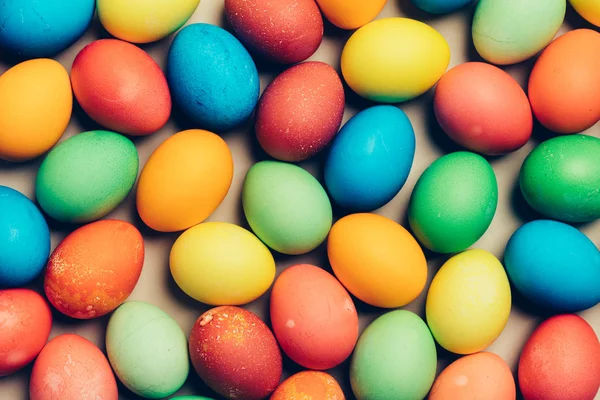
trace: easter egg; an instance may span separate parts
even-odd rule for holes
[[[175,320],[159,308],[147,303],[136,301],[130,301],[119,306],[111,316],[106,330],[106,348],[109,361],[119,380],[131,391],[145,398],[155,399],[164,398],[171,395],[181,387],[187,378],[189,370],[188,349],[187,338]]]
[[[239,305],[249,303],[264,294],[271,285],[275,277],[275,262],[268,248],[255,236],[244,228],[225,222],[206,222],[188,229],[175,241],[170,254],[170,269],[175,281],[182,290],[191,297],[206,304],[217,305]]]
[[[316,266],[301,263],[288,268],[281,273],[274,284],[270,300],[270,317],[274,333],[281,348],[292,360],[306,368],[314,370],[323,370],[330,369],[340,364],[350,356],[358,338],[358,315],[352,300],[344,288],[331,274]]]
[[[341,69],[345,80],[352,90],[363,97],[376,102],[389,103],[404,102],[422,94],[434,86],[444,73],[450,61],[450,50],[448,44],[442,35],[433,28],[416,20],[404,18],[387,18],[373,21],[358,29],[345,44],[341,58]]]
[[[566,13],[566,0],[480,0],[477,5],[473,19],[472,30],[472,38],[475,47],[480,56],[489,62],[501,65],[514,64],[532,57],[550,43],[562,24]]]
[[[448,71],[437,84],[434,97],[434,110],[436,118],[445,133],[454,141],[467,149],[488,155],[500,155],[519,149],[527,142],[531,135],[533,126],[533,118],[529,101],[522,88],[510,75],[499,68],[486,63],[476,62],[470,62],[456,66]]]
[[[600,26],[600,2],[596,0],[569,0],[570,3],[580,16],[587,20],[589,22],[597,26]]]
[[[201,315],[193,326],[189,341],[189,351],[194,368],[202,380],[212,389],[220,395],[228,399],[242,399],[255,400],[262,399],[270,395],[278,385],[282,372],[282,359],[276,340],[266,325],[254,314],[241,308],[229,306],[222,306],[210,310]]]
[[[51,59],[35,59],[18,64],[0,75],[0,158],[9,161],[25,161],[38,157],[55,145],[66,129],[71,116],[72,106],[72,100],[71,87],[68,74],[62,65]]]
[[[260,85],[258,73],[253,60],[245,48],[232,34],[217,26],[206,24],[192,24],[182,29],[176,36],[170,47],[168,58],[167,78],[172,95],[180,110],[190,119],[203,128],[218,131],[224,131],[234,128],[249,118],[258,102]]]
[[[361,27],[372,20],[378,15],[385,5],[388,0],[372,0],[368,1],[356,0],[315,0],[321,11],[330,22],[339,28],[351,30]]]
[[[211,398],[206,397],[202,396],[177,396],[179,397],[174,397],[170,399],[172,400],[214,400]]]
[[[425,285],[427,276],[427,266],[424,254],[418,243],[406,229],[399,224],[385,217],[375,214],[359,213],[343,217],[334,224],[328,238],[327,249],[329,261],[336,276],[349,292],[361,300],[371,305],[386,308],[401,307],[413,301],[422,291]]]
[[[280,253],[293,255],[304,254],[314,249],[324,241],[331,227],[332,221],[332,210],[330,201],[325,191],[318,181],[307,171],[296,165],[273,161],[262,161],[253,165],[247,173],[243,187],[242,196],[243,208],[247,221],[254,232],[267,246]]]
[[[350,367],[350,381],[353,393],[360,400],[419,399],[425,398],[435,378],[437,359],[435,343],[427,326],[419,316],[406,310],[395,310],[382,315],[373,321],[364,331],[360,337],[353,355]]]
[[[270,398],[270,400],[315,400],[319,399],[332,400],[341,400],[345,399],[343,392],[339,385],[332,376],[324,372],[318,371],[302,371],[291,376],[280,384]]]
[[[371,211],[381,207],[393,199],[406,182],[412,166],[415,152],[415,138],[414,131],[409,119],[403,111],[393,106],[383,105],[365,109],[354,116],[346,123],[335,138],[325,164],[324,175],[328,192],[337,204],[354,211]]]
[[[88,222],[101,218],[109,213],[123,201],[133,187],[137,176],[139,159],[136,148],[132,142],[124,136],[108,131],[90,131],[75,135],[61,143],[50,151],[39,168],[36,181],[36,198],[42,209],[51,217],[61,222],[80,223]]]
[[[0,291],[0,326],[2,330],[0,337],[0,377],[12,374],[20,370],[33,361],[45,345],[50,333],[52,322],[51,309],[41,295],[29,289],[8,289]]]
[[[569,312],[578,312],[592,307],[600,302],[600,288],[597,284],[600,280],[600,253],[592,241],[574,227],[557,221],[545,220],[537,220],[521,226],[511,237],[506,247],[504,259],[509,277],[514,286],[527,298],[539,306],[556,311]]]
[[[180,231],[202,222],[216,209],[226,196],[233,178],[233,161],[231,153],[225,141],[214,133],[202,130],[186,130],[169,137],[154,151],[146,163],[140,175],[137,188],[137,209],[142,220],[154,230],[165,232]]]
[[[411,0],[414,5],[423,10],[430,13],[437,14],[442,14],[452,12],[472,2],[472,0]]]
[[[534,114],[541,124],[553,131],[564,134],[581,132],[589,128],[600,120],[600,91],[596,89],[600,86],[600,33],[587,29],[579,29],[566,33],[555,40],[545,49],[536,62],[530,74],[528,89],[529,96]]]
[[[600,218],[600,193],[598,189],[600,185],[600,139],[591,136],[581,135],[572,135],[553,138],[538,145],[526,158],[521,168],[519,181],[521,190],[528,204],[538,212],[550,218],[570,222],[586,222]]]
[[[41,273],[47,261],[50,251],[50,234],[48,226],[43,216],[34,203],[21,193],[11,188],[0,185],[0,210],[10,210],[10,212],[0,212],[0,288],[9,287],[18,287],[29,283]]]
[[[475,243],[486,232],[495,214],[498,198],[498,187],[494,171],[488,162],[481,156],[468,152],[454,152],[441,157],[435,161],[426,169],[418,180],[411,196],[408,213],[410,226],[413,232],[422,245],[431,250],[440,253],[451,253],[463,251]]]
[[[118,395],[117,385],[109,363],[101,350],[88,340],[78,335],[72,334],[62,334],[51,340],[42,350],[35,362],[32,370],[29,389],[30,400],[86,399],[118,400]]]
[[[156,62],[144,51],[132,44],[114,39],[102,39],[90,43],[79,52],[74,61],[71,71],[71,80],[74,94],[82,108],[91,118],[104,127],[127,135],[148,135],[162,128],[169,118],[171,111],[171,97],[165,76]]]
[[[52,252],[45,272],[44,286],[45,292],[52,305],[62,313],[72,318],[85,319],[100,317],[112,311],[125,301],[134,288],[140,276],[144,260],[144,244],[140,232],[130,223],[117,220],[101,220],[81,227],[69,234]]]
[[[570,314],[551,317],[538,326],[526,343],[521,354],[518,366],[518,380],[521,391],[525,400],[594,400],[600,387],[600,345],[597,335],[589,324],[579,316]]]

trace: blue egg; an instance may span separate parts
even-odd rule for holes
[[[23,58],[31,58],[50,57],[67,48],[83,35],[92,20],[95,10],[95,0],[0,0],[0,48]]]
[[[419,8],[427,12],[435,14],[442,14],[452,12],[472,2],[474,0],[412,0],[413,4],[414,4]]]
[[[511,237],[506,247],[504,259],[508,276],[518,291],[535,304],[557,312],[578,312],[592,307],[600,302],[600,252],[589,238],[572,226],[560,222],[548,220],[538,220],[523,225]]]
[[[23,286],[38,276],[44,268],[50,253],[50,236],[49,229],[45,220],[38,208],[24,195],[14,189],[4,186],[0,186],[0,288]]]
[[[326,161],[324,173],[326,186],[332,198],[338,205],[353,211],[371,211],[385,205],[399,192],[406,181],[412,166],[415,152],[415,135],[409,119],[403,111],[393,106],[383,105],[372,107],[359,112],[346,123],[335,138]]]
[[[226,131],[240,124],[249,118],[258,102],[260,86],[258,73],[254,62],[246,49],[234,36],[222,28],[207,24],[192,24],[181,30],[174,39],[168,55],[167,78],[174,100],[187,116],[203,128],[215,131]]]

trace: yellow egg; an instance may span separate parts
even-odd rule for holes
[[[600,26],[600,0],[569,0],[574,9],[585,19],[589,22],[597,26]]]
[[[485,349],[498,337],[506,325],[511,307],[511,293],[508,278],[500,261],[492,254],[484,250],[469,250],[452,257],[440,268],[433,280],[427,296],[426,307],[427,322],[437,342],[447,350],[460,354],[471,354]]]
[[[62,65],[52,59],[35,59],[20,63],[10,69],[0,76],[0,158],[10,161],[25,161],[38,157],[55,145],[65,131],[69,122],[72,110],[72,95],[69,75]]]
[[[355,29],[361,27],[375,18],[386,4],[387,0],[371,0],[367,1],[361,0],[316,0],[322,12],[331,23],[342,29]]]
[[[393,103],[406,101],[422,94],[434,86],[447,69],[450,59],[450,52],[448,44],[442,35],[430,26],[415,20],[404,18],[388,18],[373,21],[357,30],[350,38],[343,49],[341,60],[341,67],[343,75],[350,88],[361,96],[373,101],[385,103]]]
[[[195,226],[184,232],[175,242],[170,253],[170,267],[174,280],[183,291],[191,297],[201,302],[212,305],[241,305],[251,302],[266,292],[273,282],[275,275],[275,263],[272,255],[266,246],[250,232],[234,224],[222,222],[207,222]]]

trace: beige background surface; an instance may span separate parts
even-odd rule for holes
[[[169,251],[178,234],[158,234],[145,227],[136,214],[133,190],[126,201],[107,217],[133,221],[145,236],[146,258],[142,275],[130,299],[146,301],[162,308],[175,318],[188,335],[193,323],[208,307],[193,300],[180,291],[170,276],[168,261]],[[539,128],[525,147],[509,155],[491,160],[500,188],[498,209],[492,224],[487,233],[473,247],[486,249],[501,257],[508,238],[522,224],[536,217],[524,202],[516,185],[520,166],[524,158],[546,134]],[[415,129],[417,144],[415,160],[407,183],[395,199],[377,212],[406,225],[406,209],[412,187],[424,169],[439,156],[456,149],[438,128],[432,117],[431,92],[400,106],[408,115]],[[446,16],[432,16],[418,11],[406,0],[390,0],[379,17],[402,16],[421,20],[437,28],[450,44],[452,54],[450,67],[471,60],[480,60],[472,46],[470,31],[473,7]],[[209,220],[233,222],[247,227],[242,211],[240,198],[243,179],[250,165],[265,157],[255,140],[251,122],[237,130],[223,135],[231,148],[235,164],[234,182],[225,200]],[[515,371],[519,354],[530,333],[543,318],[539,310],[530,307],[513,292],[515,300],[509,321],[503,333],[489,349],[503,357]],[[22,164],[0,163],[0,184],[12,187],[34,199],[34,181],[41,159]],[[68,332],[76,333],[89,339],[102,348],[108,316],[88,321],[72,320],[55,313],[51,337]],[[339,70],[339,58],[344,44],[351,32],[340,30],[326,23],[325,36],[321,46],[311,59],[327,62]],[[176,113],[161,131],[147,137],[135,140],[142,166],[155,148],[171,134],[192,126]],[[12,376],[0,378],[0,400],[28,399],[28,379],[30,367]],[[202,22],[225,26],[222,0],[203,0],[189,23]],[[96,19],[85,36],[57,58],[69,71],[73,60],[81,48],[91,41],[106,36]],[[309,254],[297,257],[277,256],[278,273],[291,264],[306,262],[328,268],[325,246],[321,247]],[[70,125],[62,140],[98,126],[76,108]],[[161,66],[165,66],[166,56],[172,36],[159,42],[144,47]],[[358,111],[370,105],[347,90],[347,103],[344,122]],[[210,394],[193,372],[179,394]],[[373,319],[384,311],[357,302],[362,330]],[[526,82],[532,61],[506,68],[520,83]],[[344,388],[349,398],[353,398],[349,387],[346,362],[331,372]],[[51,223],[53,248],[75,227]],[[590,26],[570,9],[562,31]],[[268,316],[268,294],[245,307],[263,317]],[[581,314],[600,334],[600,305]],[[600,246],[600,221],[580,227],[596,244]],[[260,63],[262,90],[280,69]],[[429,267],[429,282],[446,257],[428,253]],[[301,164],[320,178],[323,156]],[[423,315],[426,289],[420,297],[405,308]],[[453,355],[440,350],[439,370],[454,359]],[[284,377],[300,369],[286,360]],[[120,385],[121,399],[134,399],[138,398]],[[600,129],[598,124],[587,133],[599,137]],[[0,73],[10,66],[5,58],[0,63]],[[38,291],[42,290],[41,279],[31,286]]]

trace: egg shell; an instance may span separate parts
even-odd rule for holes
[[[144,260],[144,244],[140,232],[130,223],[117,220],[101,220],[81,227],[69,234],[56,248],[51,255],[45,273],[44,288],[49,301],[62,313],[72,318],[87,319],[99,317],[116,309],[132,292],[140,276]]]
[[[388,0],[372,0],[368,1],[356,0],[316,0],[321,11],[330,22],[339,28],[351,30],[361,27],[375,18],[381,11]]]
[[[267,291],[275,278],[275,262],[269,249],[253,234],[240,226],[224,222],[206,222],[188,229],[175,241],[170,254],[170,269],[175,281],[182,290],[191,297],[206,304],[215,305],[241,305],[255,300]]]
[[[501,155],[521,148],[530,138],[533,127],[533,118],[528,98],[521,87],[509,74],[498,68],[489,64],[478,62],[470,62],[453,67],[441,78],[436,87],[434,98],[434,110],[436,118],[445,133],[454,141],[470,150],[488,155]]]
[[[597,336],[591,326],[581,317],[571,314],[565,314],[552,317],[540,324],[530,337],[524,347],[520,357],[518,368],[518,381],[524,400],[592,400],[596,398],[600,384],[600,344]]]
[[[373,321],[360,336],[350,366],[350,381],[353,393],[360,400],[419,399],[425,398],[435,378],[437,359],[435,343],[427,326],[419,316],[406,310],[395,310],[382,315]]]
[[[336,276],[349,292],[361,300],[374,306],[386,308],[401,307],[413,301],[422,291],[425,285],[427,276],[427,266],[424,254],[418,243],[404,227],[388,218],[376,214],[358,213],[343,217],[334,224],[328,238],[327,249],[329,261]]]
[[[292,255],[304,254],[318,247],[326,238],[332,223],[332,210],[330,201],[325,191],[318,181],[308,172],[297,165],[274,161],[262,161],[253,165],[247,173],[243,187],[242,196],[243,207],[246,218],[253,231],[267,246],[280,253]]]
[[[105,216],[119,205],[131,191],[137,176],[139,161],[135,145],[124,136],[108,131],[90,131],[75,135],[56,146],[47,154],[38,171],[36,181],[36,198],[42,209],[51,217],[61,222],[82,223],[96,220]]]
[[[233,177],[233,159],[227,143],[213,132],[193,129],[180,132],[168,138],[151,154],[140,175],[137,188],[137,209],[142,220],[152,229],[163,232],[181,231],[202,222],[211,215],[224,199],[229,190]]]
[[[591,136],[581,135],[572,135],[553,138],[540,144],[527,156],[521,168],[519,181],[521,190],[528,204],[538,212],[550,218],[568,222],[583,222],[592,221],[600,218],[600,162],[600,139]]]
[[[189,345],[191,360],[198,375],[214,391],[228,399],[238,399],[257,400],[269,396],[278,385],[282,372],[282,359],[276,340],[266,325],[254,314],[244,309],[230,306],[222,306],[210,310],[201,315],[193,326],[190,336]]]
[[[12,374],[20,370],[33,361],[45,345],[50,333],[52,322],[51,310],[49,306],[41,295],[29,289],[7,289],[0,291],[0,326],[2,330],[0,337],[0,377]]]
[[[171,34],[184,25],[198,7],[200,0],[177,0],[173,1],[155,0],[97,0],[98,16],[103,27],[112,35],[120,39],[135,43],[148,43],[157,41]]]
[[[569,312],[578,312],[592,307],[600,302],[600,288],[597,284],[600,280],[600,252],[589,238],[572,226],[557,221],[545,220],[536,220],[521,226],[511,237],[506,247],[504,258],[507,272],[513,285],[526,297],[537,305],[554,311]]]
[[[182,112],[196,124],[203,128],[216,131],[227,131],[246,121],[251,115],[259,99],[260,82],[257,70],[253,60],[245,48],[232,34],[217,26],[206,24],[192,24],[182,29],[176,36],[170,47],[168,58],[167,78],[173,98]]]
[[[106,331],[106,348],[109,361],[119,380],[131,391],[145,398],[155,399],[164,398],[173,394],[181,387],[187,378],[189,370],[188,345],[186,336],[175,320],[159,308],[148,303],[136,301],[126,302],[119,306],[111,316]]]
[[[34,364],[31,375],[29,390],[30,400],[52,400],[91,399],[118,400],[117,384],[107,359],[99,348],[83,337],[73,334],[63,334],[52,339],[41,351]]]
[[[419,21],[405,18],[386,18],[373,21],[358,29],[345,44],[341,58],[341,69],[345,80],[352,90],[363,97],[376,102],[389,103],[404,102],[422,94],[434,86],[444,73],[450,61],[450,50],[448,44],[442,35],[433,28]]]
[[[564,134],[580,132],[589,128],[600,120],[600,52],[600,33],[587,29],[579,29],[566,33],[555,40],[545,49],[536,62],[530,74],[528,89],[529,97],[534,114],[541,124],[553,131]]]
[[[465,6],[474,0],[411,0],[414,5],[423,10],[430,13],[437,14],[443,14],[452,12],[457,10]]]
[[[280,384],[270,398],[270,400],[317,400],[321,399],[328,400],[344,400],[345,396],[339,385],[332,376],[324,372],[318,371],[302,371],[291,376]]]
[[[10,212],[0,212],[0,288],[11,287],[18,287],[29,283],[41,273],[47,261],[50,251],[50,234],[48,226],[43,216],[34,203],[21,193],[9,187],[0,185],[0,210],[10,210]]]
[[[496,211],[498,199],[498,188],[495,174],[491,166],[482,156],[469,152],[454,152],[441,157],[435,161],[426,169],[418,180],[411,196],[408,213],[410,226],[414,234],[422,245],[431,250],[440,253],[453,253],[463,251],[479,240],[489,227]]]
[[[286,64],[296,63],[304,60],[312,55],[320,45],[323,35],[323,21],[318,7],[313,0],[284,0],[272,1],[250,0],[225,0],[225,13],[235,33],[248,48],[270,61]]]
[[[569,0],[569,2],[573,8],[577,11],[578,14],[589,22],[597,26],[600,26],[600,2],[596,1],[584,0]]]
[[[342,285],[331,274],[316,266],[305,264],[299,264],[288,268],[279,275],[273,287],[270,300],[270,315],[274,333],[281,348],[292,360],[306,368],[314,370],[324,370],[333,368],[340,364],[350,356],[358,338],[358,317],[353,301]]]
[[[396,107],[384,105],[368,108],[353,116],[343,127],[334,140],[327,158],[324,170],[325,181],[329,194],[338,205],[353,211],[371,211],[383,206],[395,197],[407,180],[413,163],[415,151],[415,134],[409,119],[403,111]]]

